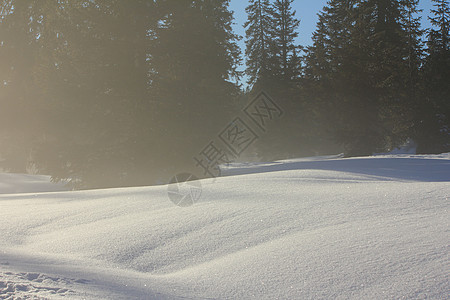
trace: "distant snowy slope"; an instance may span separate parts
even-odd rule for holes
[[[265,163],[233,163],[221,166],[223,175],[237,175],[288,170],[305,170],[309,169],[348,172],[355,174],[364,174],[392,180],[409,181],[450,181],[450,153],[445,153],[440,155],[380,155],[371,157],[349,158],[344,159],[340,156],[331,156],[304,158]]]
[[[449,233],[450,161],[448,154],[439,156],[377,157],[346,159],[335,157],[282,161],[273,163],[231,165],[228,171],[243,174],[202,181],[203,193],[199,203],[187,208],[176,207],[168,198],[165,186],[72,192],[0,195],[0,298],[37,297],[53,299],[347,299],[448,299],[450,266],[448,254],[450,239]]]
[[[62,183],[58,184],[52,183],[49,176],[37,175],[22,174],[6,173],[0,173],[0,194],[27,193],[50,192],[59,191],[63,191],[67,190]]]

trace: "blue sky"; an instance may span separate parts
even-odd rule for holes
[[[305,46],[311,44],[311,37],[312,33],[315,29],[317,21],[317,14],[327,2],[326,0],[294,0],[293,6],[297,13],[297,18],[299,18],[301,22],[299,29],[299,33],[298,44]],[[238,34],[245,37],[245,32],[243,25],[247,18],[245,11],[245,7],[248,5],[248,1],[242,0],[231,0],[231,8],[235,13],[236,24],[235,29]],[[420,0],[420,7],[424,10],[422,14],[422,23],[424,27],[428,27],[429,23],[427,17],[432,6],[431,0]]]

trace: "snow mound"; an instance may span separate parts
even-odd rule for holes
[[[449,270],[448,251],[449,239],[450,154],[438,156],[389,156],[346,159],[335,157],[282,161],[263,164],[236,164],[228,166],[229,175],[215,180],[202,180],[202,197],[197,204],[186,208],[177,207],[169,200],[165,186],[70,192],[0,195],[0,297],[39,297],[51,299],[61,297],[93,299],[351,299],[419,298],[444,299],[449,295]]]

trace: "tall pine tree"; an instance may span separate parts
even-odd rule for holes
[[[330,135],[343,145],[347,155],[367,155],[377,151],[388,150],[401,143],[408,135],[412,123],[411,110],[412,102],[408,95],[410,89],[409,80],[412,67],[418,69],[418,63],[412,64],[412,50],[419,49],[418,42],[415,38],[418,33],[406,30],[406,28],[414,28],[415,24],[406,24],[403,12],[406,6],[405,1],[385,0],[368,0],[366,1],[329,1],[319,19],[318,28],[313,37],[314,45],[308,50],[306,74],[319,90],[315,92],[319,96],[321,107],[331,129]],[[413,10],[415,5],[410,3],[409,10]]]
[[[203,171],[195,167],[194,157],[215,137],[229,120],[234,109],[233,99],[238,95],[238,89],[234,82],[239,74],[237,67],[240,61],[240,52],[236,42],[239,38],[232,30],[233,15],[229,8],[229,1],[200,0],[192,1],[156,1],[160,22],[154,33],[154,41],[151,48],[151,94],[158,116],[154,121],[158,134],[159,153],[154,154],[159,158],[160,164],[159,169],[165,169],[165,181],[178,172],[189,171],[200,176]]]
[[[417,108],[416,127],[416,134],[415,138],[418,143],[418,153],[440,153],[449,151],[450,147],[450,60],[450,38],[449,34],[450,22],[450,9],[448,0],[433,0],[435,8],[431,10],[432,16],[429,20],[433,26],[428,32],[427,50],[428,54],[425,60],[423,70],[425,96],[422,99]]]
[[[271,62],[273,63],[274,58],[273,51],[273,34],[272,30],[273,26],[273,8],[269,0],[250,0],[250,4],[247,6],[246,10],[248,18],[244,26],[246,29],[246,52],[246,74],[249,78],[247,84],[254,85],[257,83],[263,85],[270,82],[274,71]]]
[[[298,73],[301,66],[298,60],[297,51],[300,47],[296,45],[295,40],[298,36],[298,29],[300,22],[295,16],[296,12],[292,8],[292,2],[295,0],[276,0],[273,4],[273,10],[272,17],[273,21],[272,34],[273,47],[275,52],[273,56],[276,61],[275,64],[274,75],[279,77],[283,81],[290,81],[295,78]]]

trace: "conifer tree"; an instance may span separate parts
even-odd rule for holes
[[[450,41],[449,33],[450,27],[450,6],[448,0],[431,0],[435,3],[434,6],[435,8],[430,11],[434,16],[429,18],[432,25],[438,29],[430,29],[429,33],[430,45],[430,51],[437,50],[448,50]]]
[[[309,92],[314,100],[314,105],[319,111],[319,118],[324,127],[329,128],[329,137],[344,145],[349,153],[351,148],[356,148],[355,142],[363,137],[365,133],[356,132],[363,129],[354,123],[363,123],[369,120],[368,116],[363,114],[361,110],[362,93],[366,88],[366,75],[362,72],[366,69],[364,57],[366,49],[362,44],[367,33],[365,26],[360,26],[363,19],[356,6],[357,1],[349,1],[329,1],[319,16],[317,29],[313,34],[313,45],[308,48],[306,59],[306,70],[305,74],[311,86]],[[370,104],[367,98],[366,105]],[[358,115],[354,113],[360,111]],[[361,22],[356,23],[357,19]]]
[[[416,123],[416,134],[415,138],[418,144],[418,153],[440,153],[449,151],[450,147],[450,85],[447,83],[450,82],[450,38],[449,34],[450,22],[450,9],[448,0],[433,0],[435,8],[431,10],[432,16],[430,20],[433,27],[428,31],[427,52],[428,56],[425,59],[423,70],[423,76],[425,85],[424,90],[425,94],[417,108]]]
[[[167,177],[173,176],[177,172],[190,170],[200,175],[192,160],[220,131],[222,126],[228,122],[234,108],[233,100],[239,91],[233,82],[240,75],[237,69],[240,59],[240,51],[236,43],[239,38],[232,30],[233,15],[229,8],[229,0],[218,1],[206,0],[184,1],[156,1],[160,22],[154,33],[155,37],[151,49],[152,57],[150,61],[151,69],[151,96],[159,115],[155,120],[161,152],[155,154],[164,165],[160,169],[167,169]]]
[[[2,129],[7,132],[21,124],[32,128],[38,141],[33,144],[33,157],[41,172],[52,175],[55,180],[70,178],[80,187],[99,187],[150,184],[158,179],[163,182],[173,175],[176,165],[193,164],[192,157],[219,132],[233,108],[233,99],[238,93],[238,87],[233,83],[240,74],[237,69],[240,59],[239,49],[236,43],[239,37],[232,32],[233,13],[228,9],[229,1],[198,0],[194,1],[137,0],[130,3],[118,0],[30,1],[1,1],[0,30],[0,63],[2,67],[2,84],[0,88],[0,109]],[[24,162],[31,146],[24,147],[16,141],[14,147],[27,150],[19,160]],[[32,130],[27,127],[22,129],[29,134]],[[12,116],[23,118],[14,122]],[[0,149],[3,158],[6,152]]]
[[[46,140],[40,143],[37,159],[40,169],[57,179],[72,178],[76,180],[80,187],[103,187],[128,185],[136,163],[136,154],[134,148],[138,134],[138,112],[147,110],[143,105],[147,96],[147,36],[149,28],[149,21],[147,16],[151,16],[150,0],[135,1],[126,5],[120,1],[108,1],[98,0],[94,2],[74,1],[58,5],[52,4],[44,19],[45,28],[56,30],[61,37],[60,46],[51,48],[43,56],[57,61],[56,78],[50,78],[48,99],[53,102],[52,119],[55,123]],[[59,16],[55,16],[58,10],[64,12]],[[47,39],[43,44],[52,45]],[[51,21],[59,18],[59,24]]]
[[[403,5],[401,9],[403,30],[407,33],[408,53],[408,58],[407,56],[409,73],[408,79],[409,85],[410,97],[415,98],[419,79],[418,77],[424,53],[422,39],[424,32],[421,28],[421,17],[417,15],[423,10],[418,9],[419,0],[403,0]]]
[[[332,135],[344,145],[347,155],[367,155],[377,151],[388,150],[401,143],[409,134],[412,122],[410,89],[410,74],[417,73],[420,55],[420,48],[418,44],[420,33],[417,29],[417,20],[406,18],[405,10],[414,15],[415,3],[391,0],[368,0],[366,1],[329,1],[319,19],[318,28],[313,37],[314,44],[309,49],[306,74],[312,80],[316,81],[322,92],[322,104],[326,111],[333,111],[332,115],[325,114],[334,128]]]
[[[282,81],[291,81],[299,71],[300,65],[298,60],[297,51],[300,47],[296,45],[295,40],[298,36],[298,29],[300,21],[294,17],[296,13],[292,8],[292,4],[293,0],[277,0],[273,3],[272,16],[273,21],[272,34],[273,47],[275,52],[273,56],[275,60],[274,75],[279,76]]]
[[[272,77],[274,71],[272,67],[274,58],[273,51],[273,32],[272,30],[274,21],[273,18],[273,8],[269,0],[249,0],[250,4],[245,8],[248,16],[244,26],[246,29],[246,52],[246,73],[249,78],[247,82],[251,85],[255,85],[257,83],[269,82]]]

